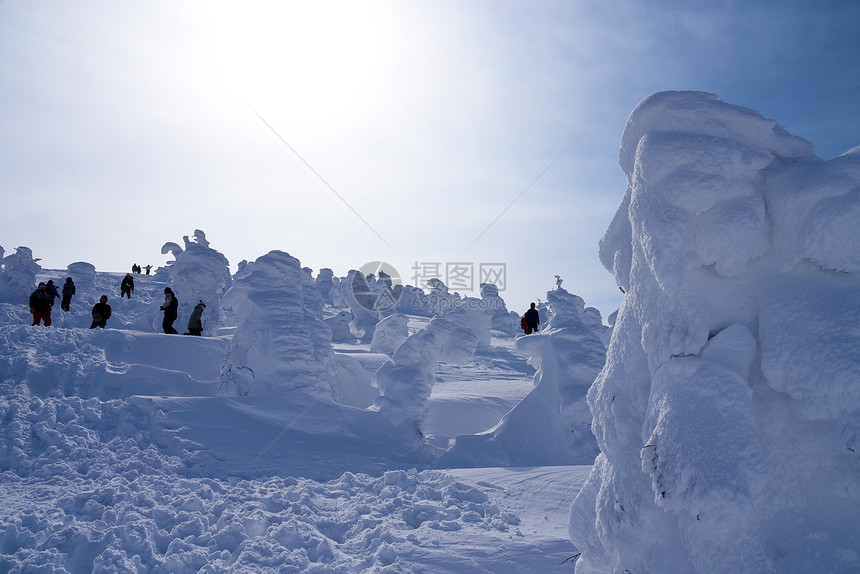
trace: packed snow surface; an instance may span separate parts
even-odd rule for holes
[[[116,298],[123,273],[90,272],[80,261],[66,270],[43,270],[25,247],[6,259],[3,274],[28,275],[27,283],[83,272],[67,314],[54,307],[52,327],[31,326],[25,297],[13,293],[0,301],[3,328],[0,332],[0,571],[89,572],[545,572],[575,553],[566,533],[567,504],[558,504],[558,493],[572,500],[589,466],[557,466],[551,458],[529,468],[441,468],[440,458],[457,436],[482,432],[492,427],[534,389],[535,373],[528,356],[517,351],[513,332],[496,330],[479,354],[473,324],[490,325],[497,306],[486,306],[486,320],[377,313],[376,346],[362,343],[359,331],[347,342],[334,343],[326,320],[349,311],[329,303],[295,258],[277,250],[258,258],[225,283],[217,251],[186,239],[188,249],[170,246],[178,262],[151,275],[136,275],[132,298]],[[204,286],[193,289],[194,297],[212,297],[204,312],[204,337],[160,334],[163,288],[178,278],[220,285],[215,296]],[[105,293],[113,310],[107,329],[90,329],[90,308]],[[190,305],[181,305],[176,327],[181,331],[190,314]],[[451,310],[461,300],[451,294]],[[185,292],[173,288],[182,303]]]

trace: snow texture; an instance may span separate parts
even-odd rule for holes
[[[73,277],[76,288],[87,289],[93,288],[95,286],[96,278],[96,269],[94,265],[86,262],[76,262],[68,265],[67,270],[67,276]]]
[[[1,258],[3,265],[3,272],[0,276],[0,301],[10,302],[27,298],[36,287],[36,275],[41,271],[41,267],[33,257],[32,250],[22,246],[17,248],[14,254]]]
[[[318,314],[322,299],[312,282],[309,286],[298,261],[285,252],[273,251],[255,260],[251,274],[237,281],[236,289],[247,297],[247,303],[240,306],[247,315],[237,327],[228,348],[221,374],[218,394],[224,396],[266,395],[275,392],[301,391],[331,397],[331,381],[335,372],[334,356],[331,346],[331,331]]]
[[[810,145],[759,114],[699,92],[666,92],[647,97],[630,115],[618,157],[629,187],[599,247],[599,257],[626,293],[621,307],[604,326],[598,312],[557,283],[538,307],[543,321],[539,333],[515,338],[518,314],[509,312],[493,286],[482,286],[482,299],[463,298],[438,280],[427,291],[354,271],[342,279],[325,269],[314,273],[282,250],[240,262],[234,276],[200,230],[185,245],[165,244],[176,260],[152,276],[136,275],[133,299],[117,298],[123,274],[100,271],[83,261],[61,270],[42,269],[26,246],[0,257],[0,572],[83,573],[87,572],[528,573],[575,571],[579,574],[860,572],[860,332],[859,221],[860,147],[826,163],[815,156]],[[71,275],[78,288],[68,312],[54,312],[52,327],[32,326],[27,299],[39,280],[61,283]],[[162,334],[159,305],[169,284],[187,308],[206,300],[204,337]],[[114,308],[106,329],[90,329],[90,308],[105,293]]]
[[[357,339],[351,330],[350,325],[353,320],[353,316],[351,312],[347,310],[342,310],[335,315],[324,320],[329,327],[332,333],[332,341],[338,343],[354,343]]]
[[[408,324],[409,319],[406,315],[398,314],[393,314],[381,320],[376,326],[372,340],[370,344],[370,351],[374,353],[383,353],[389,355],[393,355],[399,346],[409,337]]]
[[[365,343],[370,343],[373,338],[375,328],[380,318],[379,312],[377,308],[378,294],[373,288],[376,283],[374,279],[369,279],[357,270],[350,270],[344,281],[339,282],[334,288],[332,294],[333,301],[346,306],[352,315],[352,319],[350,323],[350,329],[354,337]]]
[[[0,474],[0,571],[88,572],[92,571],[173,572],[543,572],[571,550],[555,498],[562,491],[571,499],[585,475],[581,468],[570,478],[555,469],[521,469],[510,475],[497,468],[492,479],[471,475],[462,483],[450,472],[430,472],[436,454],[415,432],[417,414],[369,407],[380,394],[370,379],[389,358],[348,343],[333,357],[330,394],[310,385],[285,386],[308,378],[297,366],[319,364],[306,341],[282,337],[313,333],[320,325],[320,295],[297,260],[282,252],[273,252],[243,267],[247,272],[233,284],[239,326],[234,331],[197,337],[165,335],[152,323],[165,283],[156,277],[138,276],[134,298],[117,300],[107,329],[88,330],[89,307],[100,293],[117,289],[124,273],[93,273],[92,285],[80,286],[70,308],[50,328],[29,326],[26,302],[0,303]],[[396,356],[399,365],[419,365],[423,356],[461,363],[470,359],[477,342],[470,330],[439,318],[424,330],[410,317],[413,344]],[[437,421],[449,419],[441,410],[458,406],[432,397],[449,363],[432,361],[420,368],[422,386],[386,387],[390,398],[410,403],[419,395],[425,409],[437,409]],[[274,389],[256,385],[247,396],[217,396],[225,384],[220,365],[231,367],[243,358],[276,374]],[[484,361],[515,366],[525,358],[495,348],[474,367],[477,376]],[[486,403],[464,400],[476,417],[495,411],[497,398]],[[522,376],[506,382],[516,397],[530,382]],[[263,361],[260,344],[274,337],[276,345]],[[304,353],[302,362],[280,352],[285,348]],[[526,498],[536,509],[533,517],[522,512]],[[256,349],[258,354],[241,356],[240,349]],[[36,280],[60,273],[46,270]]]
[[[469,329],[437,316],[422,329],[408,338],[398,347],[391,360],[384,363],[374,375],[373,382],[379,389],[381,395],[374,402],[374,407],[383,413],[395,424],[405,426],[409,431],[401,438],[411,447],[420,445],[426,425],[431,391],[436,378],[435,371],[437,362],[455,363],[465,363],[474,355],[478,342],[477,336]]]
[[[857,355],[860,315],[860,282],[857,275],[857,235],[860,158],[852,153],[824,163],[813,154],[811,145],[753,111],[719,101],[711,94],[669,91],[648,97],[632,112],[622,138],[619,162],[629,182],[624,199],[600,245],[600,257],[626,293],[615,323],[605,365],[587,395],[600,452],[587,483],[571,507],[570,537],[581,552],[576,573],[667,572],[844,572],[860,570],[860,529],[856,517],[860,509],[860,466],[857,455],[860,360]]]
[[[509,335],[516,333],[520,329],[519,316],[516,312],[508,311],[504,301],[499,295],[499,291],[497,286],[492,284],[482,283],[480,285],[481,299],[485,308],[490,311],[492,328]]]

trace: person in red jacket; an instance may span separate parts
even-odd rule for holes
[[[52,322],[51,317],[51,300],[46,288],[46,283],[40,282],[37,289],[30,295],[29,300],[30,311],[33,316],[33,326],[39,325],[43,321],[45,326],[50,326]]]

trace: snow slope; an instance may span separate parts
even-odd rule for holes
[[[291,316],[319,328],[313,303],[301,303],[301,279],[287,255],[268,255],[232,284],[238,291],[222,297],[231,306],[202,338],[159,334],[162,293],[170,274],[138,275],[132,299],[115,299],[123,273],[98,273],[80,282],[69,314],[55,309],[53,327],[29,327],[26,305],[0,302],[4,323],[0,338],[0,418],[3,424],[0,457],[0,571],[91,572],[358,572],[547,572],[574,552],[565,530],[566,508],[554,498],[561,488],[572,498],[587,473],[585,469],[568,476],[567,467],[495,469],[490,473],[432,470],[452,437],[489,428],[531,391],[535,372],[507,334],[498,333],[484,353],[462,363],[431,365],[424,446],[404,448],[397,420],[369,407],[380,391],[371,386],[372,375],[391,358],[358,342],[329,344],[339,370],[331,393],[319,393],[320,385],[266,393],[220,393],[226,366],[248,360],[230,349],[239,335],[246,349],[256,348],[255,331],[284,332],[276,323]],[[268,325],[253,308],[267,306],[263,284],[275,280],[293,294],[276,302],[285,310]],[[114,310],[106,330],[89,330],[88,310],[103,292]],[[408,334],[419,335],[430,321],[425,317],[410,317]],[[34,269],[34,280],[63,277],[67,271]],[[194,250],[183,251],[182,269],[206,269],[191,259]],[[296,361],[292,355],[268,367],[287,372]],[[241,308],[249,318],[231,327],[228,319],[241,317]],[[181,310],[177,328],[188,319]],[[254,287],[254,273],[265,278]]]

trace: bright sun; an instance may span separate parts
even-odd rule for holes
[[[265,3],[223,2],[202,4],[194,17],[206,52],[203,57],[214,88],[222,94],[264,110],[289,109],[292,117],[318,127],[348,121],[365,111],[386,82],[386,72],[392,57],[392,16],[386,4],[342,1],[292,1]]]

